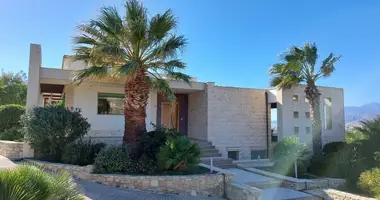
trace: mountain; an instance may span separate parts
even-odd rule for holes
[[[360,124],[360,121],[370,119],[376,116],[376,115],[380,115],[380,103],[374,102],[366,104],[365,104],[361,106],[351,106],[345,107],[345,115],[346,129],[350,129],[351,127],[356,126]]]

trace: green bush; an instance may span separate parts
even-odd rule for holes
[[[361,173],[358,184],[359,188],[363,191],[373,196],[378,199],[380,199],[380,168],[374,168],[372,169]]]
[[[65,145],[70,143],[83,136],[89,131],[90,125],[87,121],[87,119],[82,117],[80,109],[71,109],[63,107],[51,106],[46,107],[36,107],[29,111],[21,117],[25,138],[38,153],[37,158],[45,160],[58,162],[61,160]]]
[[[345,142],[333,142],[326,144],[323,148],[323,152],[324,154],[328,154],[338,152],[343,150],[346,144]]]
[[[3,140],[20,140],[24,137],[20,130],[21,128],[20,122],[20,118],[23,113],[25,113],[25,107],[20,105],[8,104],[10,105],[4,105],[0,106],[0,139]]]
[[[307,150],[305,144],[299,142],[297,137],[285,137],[277,143],[273,150],[274,170],[279,173],[289,176],[294,176],[294,162],[297,161],[297,169],[299,173],[305,173],[309,162],[310,154]]]
[[[66,145],[62,156],[62,162],[65,163],[83,166],[89,165],[94,163],[94,160],[96,156],[106,145],[105,143],[95,143],[91,142],[91,139],[86,141],[80,140],[77,141]]]
[[[80,193],[76,184],[70,177],[67,173],[65,173],[58,175],[46,172],[36,167],[32,166],[24,165],[20,165],[16,169],[8,170],[0,170],[0,200],[43,200],[60,199],[81,200],[85,199]]]
[[[24,137],[23,133],[20,127],[13,127],[9,129],[7,129],[1,133],[0,134],[0,140],[18,141],[22,141],[24,138]]]
[[[169,129],[162,126],[154,126],[154,130],[143,134],[140,140],[140,144],[139,148],[140,152],[139,153],[140,155],[144,155],[150,158],[155,161],[156,161],[156,155],[159,151],[161,146],[163,146],[169,137],[171,137],[179,135],[180,134],[173,129]]]
[[[183,136],[175,136],[177,137],[172,137],[168,139],[165,145],[161,147],[159,152],[157,156],[159,165],[161,169],[170,170],[175,170],[186,169],[191,168],[198,165],[200,161],[201,153],[199,146],[195,143],[190,141],[187,137]]]
[[[111,146],[101,150],[95,159],[94,164],[93,172],[96,173],[122,173],[127,172],[127,169],[131,170],[132,168],[131,166],[133,163],[129,156],[129,152],[127,148],[122,146]]]

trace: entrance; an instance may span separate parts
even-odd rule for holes
[[[164,98],[160,95],[158,98],[157,106],[158,104],[157,113],[157,124],[165,126],[167,128],[175,129],[180,133],[184,135],[187,135],[188,123],[188,95],[186,94],[176,94],[176,98],[175,102],[171,103],[165,98]]]

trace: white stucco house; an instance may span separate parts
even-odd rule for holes
[[[183,134],[191,138],[212,143],[222,156],[242,160],[254,159],[260,154],[262,158],[268,156],[277,138],[295,135],[299,136],[300,140],[311,146],[311,123],[308,113],[308,107],[303,90],[303,86],[298,86],[288,90],[277,90],[229,87],[219,86],[212,82],[200,82],[193,79],[191,86],[182,82],[172,81],[170,85],[177,97],[176,104],[171,104],[162,99],[155,91],[151,91],[147,108],[147,130],[151,129],[151,123],[178,129]],[[64,56],[61,69],[43,68],[42,63],[41,45],[31,44],[30,51],[29,71],[27,97],[27,108],[44,105],[65,99],[65,105],[82,109],[83,116],[87,118],[91,126],[91,130],[86,137],[92,137],[108,143],[121,143],[124,129],[123,102],[123,80],[115,80],[107,79],[86,81],[79,85],[73,84],[71,80],[72,72],[86,67],[86,63],[78,61],[74,62],[70,56]],[[342,88],[319,87],[322,93],[321,100],[324,104],[321,108],[323,127],[323,144],[333,141],[343,141],[345,136],[344,121],[344,97]],[[273,133],[271,125],[271,118],[277,118],[277,130]],[[276,116],[271,115],[273,109],[277,109]]]

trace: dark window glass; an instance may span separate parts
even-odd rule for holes
[[[234,160],[239,160],[239,151],[228,151],[228,158],[230,158]]]
[[[122,94],[101,93],[100,93],[98,93],[98,114],[103,114],[116,115],[120,115],[124,114],[124,95]]]
[[[259,155],[260,157],[260,159],[265,159],[266,157],[266,150],[251,150],[251,159],[258,159]]]

